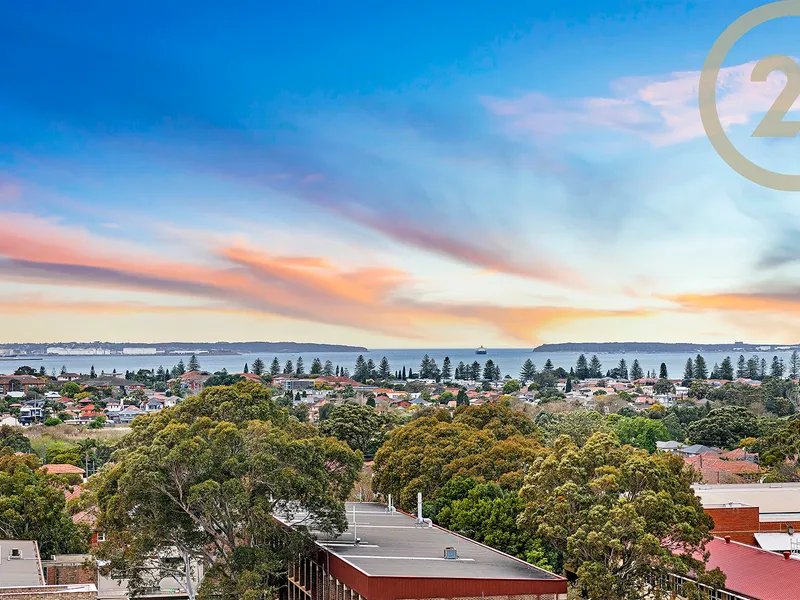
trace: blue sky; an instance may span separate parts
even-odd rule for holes
[[[293,339],[383,346],[530,345],[545,341],[596,340],[797,341],[800,336],[800,294],[796,283],[798,195],[768,191],[739,177],[717,156],[702,132],[695,99],[698,72],[712,43],[727,25],[759,2],[695,2],[402,3],[153,3],[52,3],[4,6],[0,29],[4,71],[0,89],[0,275],[0,324],[9,340]],[[748,135],[783,86],[780,74],[761,85],[748,81],[753,62],[772,52],[796,55],[796,19],[782,19],[746,35],[731,53],[720,78],[719,106],[730,135],[747,155],[776,170],[797,170],[797,141],[752,140]]]

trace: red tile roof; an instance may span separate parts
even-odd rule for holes
[[[737,474],[742,474],[759,473],[759,466],[752,462],[743,460],[723,460],[715,453],[705,453],[685,458],[684,460],[689,464],[698,469],[710,469],[724,471]]]
[[[722,454],[719,457],[723,459],[730,460],[745,460],[749,457],[758,457],[758,453],[748,452],[741,448],[736,449]]]
[[[44,465],[42,468],[51,474],[84,474],[84,469],[70,464],[50,464],[48,465]]]
[[[732,541],[728,544],[724,539],[716,537],[707,545],[706,550],[710,552],[710,558],[707,565],[708,570],[718,567],[727,575],[725,589],[760,600],[797,600],[799,594],[797,584],[800,579],[800,560],[792,558],[787,561],[783,555],[770,552],[754,547]]]

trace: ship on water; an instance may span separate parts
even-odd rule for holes
[[[479,355],[483,355],[487,354],[487,350],[481,345],[478,349],[475,350],[475,354]]]

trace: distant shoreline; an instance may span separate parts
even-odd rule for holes
[[[66,357],[113,356],[187,356],[194,354],[201,356],[232,356],[257,353],[295,353],[318,352],[322,353],[343,352],[368,352],[367,347],[335,344],[288,342],[166,342],[154,343],[102,342],[97,341],[84,343],[74,342],[23,343],[0,343],[0,349],[8,350],[19,356],[34,357],[53,357],[62,356]],[[135,352],[142,349],[149,352]]]
[[[565,343],[543,344],[533,349],[533,352],[574,352],[606,354],[633,353],[645,354],[723,352],[752,353],[774,351],[788,351],[800,349],[800,345],[794,344],[750,344],[744,343],[720,344],[676,343],[648,342],[607,342],[593,343],[587,342],[585,343]]]

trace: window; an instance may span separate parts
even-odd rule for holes
[[[97,541],[99,542],[103,542],[106,540],[105,535],[104,533],[100,532],[98,532],[97,535]]]

